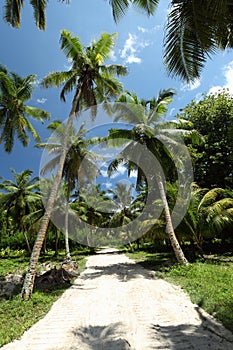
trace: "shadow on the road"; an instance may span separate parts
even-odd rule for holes
[[[113,264],[105,266],[87,266],[89,267],[87,268],[92,270],[89,272],[85,272],[82,277],[83,280],[97,278],[101,276],[107,276],[116,275],[116,276],[120,281],[125,282],[135,278],[142,277],[148,279],[155,278],[155,272],[144,269],[143,267],[138,264],[132,263],[115,263],[117,264]]]
[[[200,308],[196,306],[196,309],[202,322],[200,325],[185,324],[165,326],[159,325],[153,325],[152,329],[154,333],[154,338],[155,342],[159,343],[164,344],[164,349],[183,350],[189,350],[193,349],[198,350],[228,350],[233,349],[233,334],[215,321],[214,319],[206,318]]]
[[[97,350],[125,350],[132,349],[130,345],[127,340],[123,338],[122,333],[122,323],[114,323],[107,326],[95,326],[83,327],[73,331],[74,336],[75,336],[81,340],[83,344],[88,345],[90,349]]]

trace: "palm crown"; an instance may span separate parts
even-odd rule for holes
[[[122,89],[122,84],[117,80],[116,76],[122,76],[126,75],[127,71],[126,67],[117,64],[109,65],[103,65],[104,61],[110,58],[113,49],[115,44],[116,34],[102,33],[100,39],[92,42],[90,46],[84,47],[81,43],[78,37],[71,36],[73,35],[65,30],[63,30],[60,37],[61,48],[64,52],[68,60],[72,62],[72,66],[68,71],[60,72],[53,72],[43,79],[42,86],[47,88],[51,86],[57,87],[63,85],[60,95],[61,100],[65,101],[68,93],[74,90],[76,97],[79,90],[82,90],[82,94],[74,108],[74,112],[76,112],[83,106],[95,106],[96,104],[112,97],[116,97]]]
[[[26,101],[30,100],[36,79],[36,75],[30,75],[24,78],[22,78],[16,74],[8,71],[4,66],[0,66],[0,143],[4,142],[4,147],[7,152],[11,152],[14,142],[15,133],[19,141],[25,146],[28,146],[29,138],[27,131],[32,134],[33,138],[38,142],[40,139],[39,135],[28,119],[29,116],[42,122],[43,123],[45,119],[49,119],[49,113],[43,110],[25,104]]]

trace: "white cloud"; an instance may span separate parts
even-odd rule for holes
[[[156,25],[150,29],[149,28],[145,28],[140,26],[137,26],[138,31],[142,32],[143,33],[151,33],[156,31],[160,29],[161,27],[161,25]]]
[[[42,104],[44,104],[47,100],[48,99],[44,98],[39,99],[38,97],[37,102],[37,103]]]
[[[138,26],[137,29],[143,33],[148,32],[149,32],[149,29],[147,29],[143,27]]]
[[[131,54],[131,55],[128,56],[126,62],[130,64],[131,63],[136,63],[140,64],[141,62],[141,58],[137,57],[135,57],[135,56]]]
[[[134,170],[130,172],[130,178],[137,178],[138,172],[137,170]]]
[[[127,171],[126,167],[122,164],[120,164],[117,168],[117,172],[121,175],[122,175]]]
[[[101,176],[106,177],[108,177],[108,173],[107,170],[102,170],[102,168],[100,172]]]
[[[220,92],[221,92],[225,89],[228,89],[229,93],[233,94],[233,61],[231,61],[231,62],[223,67],[223,73],[225,81],[225,83],[221,86],[219,85],[211,87],[210,91],[209,89],[209,95],[210,93],[214,94]]]
[[[117,56],[115,55],[115,51],[113,50],[111,50],[110,54],[109,58],[110,56],[110,60],[112,60],[114,62],[118,61],[117,60]]]
[[[140,64],[142,60],[140,59],[142,58],[138,57],[138,52],[142,51],[141,50],[149,45],[149,43],[148,41],[144,41],[137,36],[137,35],[129,33],[122,50],[120,50],[121,58],[123,58],[126,64],[127,63],[136,63]]]
[[[187,84],[189,83],[185,83],[181,84],[180,90],[183,91],[191,91],[197,89],[201,84],[201,83],[200,79],[196,79],[193,83]]]
[[[114,185],[110,182],[106,182],[105,184],[104,182],[104,186],[107,188],[105,189],[111,189],[113,186]]]
[[[176,111],[176,108],[171,108],[170,112],[169,113],[169,117],[174,116],[174,112]]]
[[[126,171],[127,170],[125,166],[120,164],[117,168],[117,170],[111,174],[110,178],[113,179],[117,178],[118,176],[123,175]],[[101,169],[100,171],[102,176],[105,177],[109,177],[108,175],[108,171],[106,170]]]

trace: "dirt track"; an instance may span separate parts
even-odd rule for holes
[[[4,346],[1,350],[89,350],[124,350],[128,349],[135,350],[164,349],[183,350],[193,349],[198,350],[233,350],[233,335],[195,305],[191,303],[189,297],[180,289],[162,280],[152,276],[150,272],[137,265],[123,254],[112,253],[110,254],[99,254],[89,257],[87,263],[87,268],[70,289],[68,289],[54,305],[48,314],[23,335],[22,339]]]

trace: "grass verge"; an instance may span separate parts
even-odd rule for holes
[[[128,256],[145,267],[157,271],[158,276],[166,280],[183,288],[189,295],[192,302],[200,306],[207,312],[212,315],[227,328],[233,332],[233,262],[226,259],[223,261],[219,258],[210,258],[203,261],[198,261],[187,266],[172,264],[171,255],[167,253],[149,253],[141,251],[139,252],[131,253],[127,253]]]
[[[40,319],[43,318],[50,309],[53,304],[69,286],[64,284],[46,290],[46,291],[35,290],[30,301],[24,302],[20,301],[20,293],[21,287],[19,286],[16,294],[11,299],[7,300],[4,299],[0,300],[0,347],[12,341],[21,337],[24,332]],[[0,259],[0,279],[3,280],[5,275],[11,273],[16,274],[25,273],[28,265],[29,259],[28,257],[20,256],[14,256],[13,251],[9,257]],[[79,266],[78,271],[80,273],[84,270],[86,262],[86,254],[81,251],[77,251],[72,254],[72,260],[76,260]],[[48,253],[40,258],[40,263],[44,263],[48,262],[52,265],[59,265],[59,262],[64,259],[64,254],[57,257],[56,260],[51,261],[52,257],[52,252]]]

